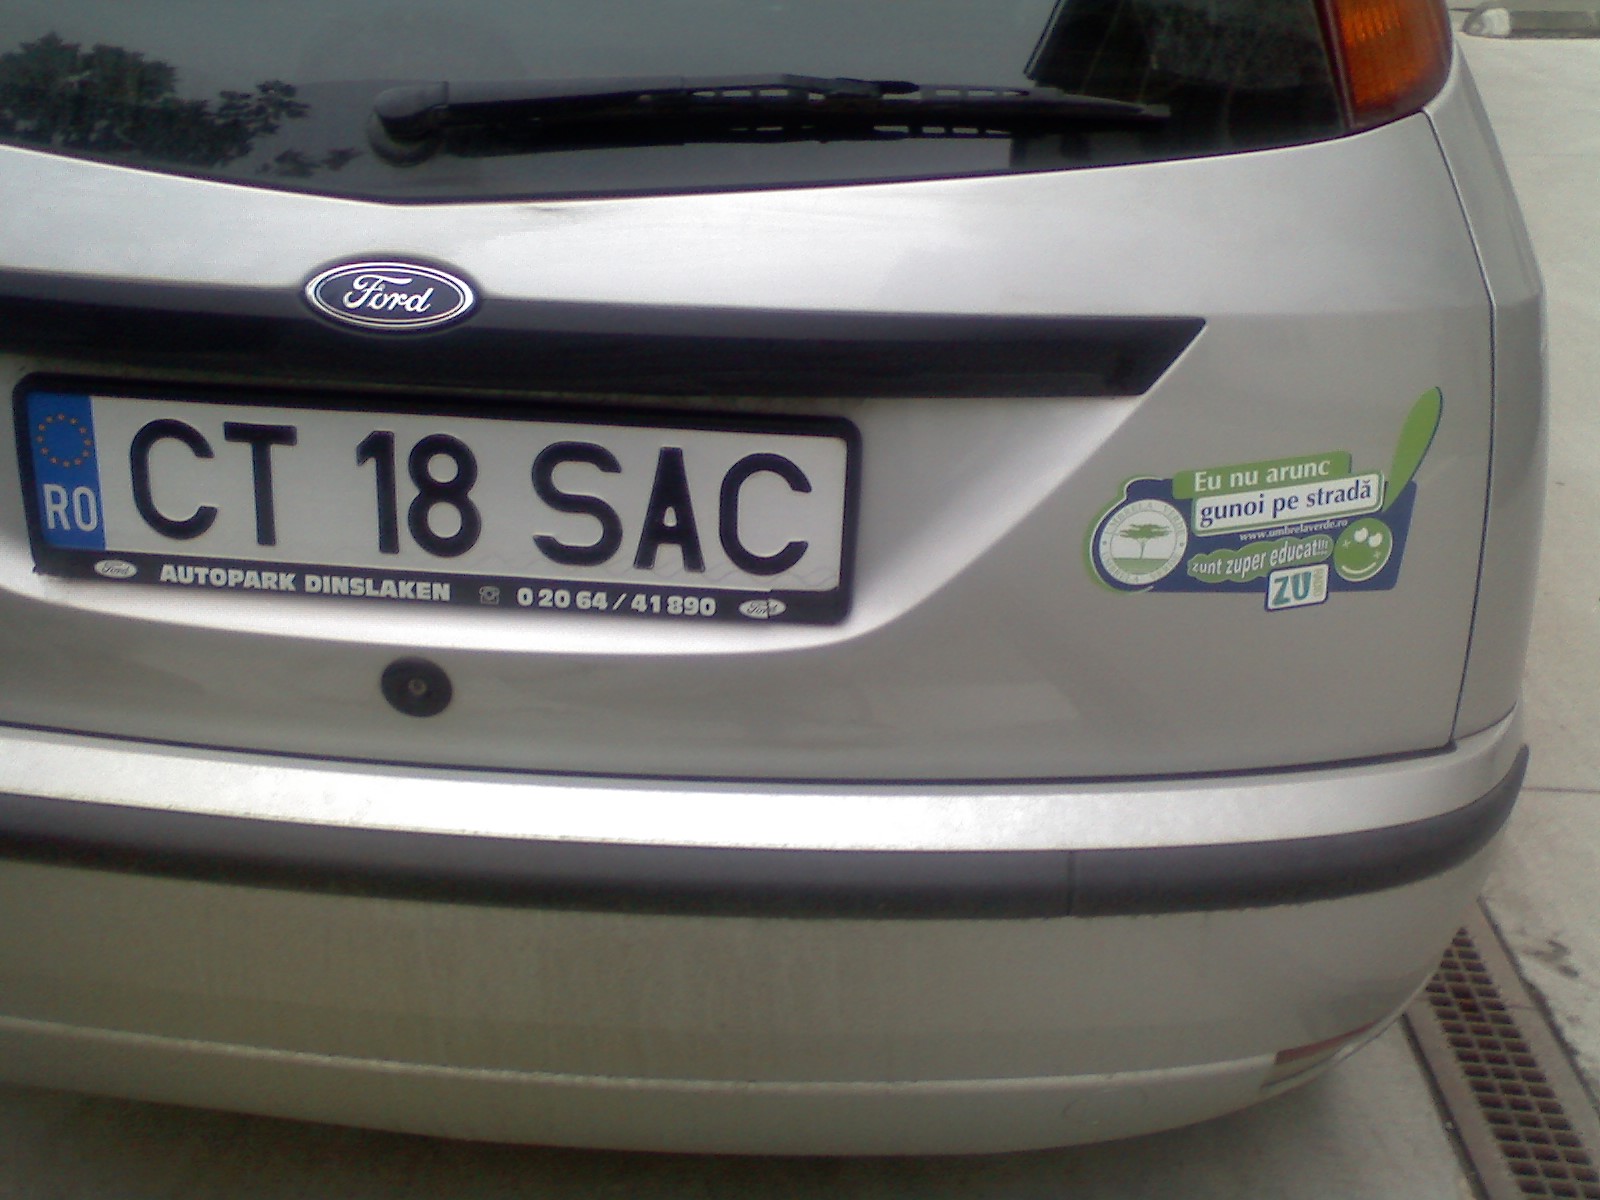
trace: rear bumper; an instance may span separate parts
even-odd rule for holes
[[[1246,908],[1326,899],[1406,885],[1457,866],[1484,848],[1507,819],[1520,787],[1528,755],[1523,748],[1495,785],[1459,808],[1378,827],[1267,841],[1084,849],[819,849],[631,844],[337,826],[0,792],[0,856],[237,884],[411,899],[535,905],[598,911],[803,917],[1002,918],[1127,915]]]
[[[1124,783],[754,788],[737,784],[581,780],[319,764],[12,730],[0,735],[0,856],[227,883],[407,899],[544,906],[595,911],[806,917],[869,916],[915,918],[1106,916],[1242,908],[1320,900],[1405,885],[1460,865],[1488,844],[1511,810],[1527,759],[1514,717],[1439,754],[1286,773]]]
[[[0,861],[0,1076],[21,1083],[450,1137],[663,1151],[829,1154],[959,1153],[1022,1150],[1139,1134],[1219,1115],[1276,1093],[1275,1056],[1363,1028],[1374,1035],[1425,980],[1490,866],[1487,852],[1438,877],[1376,893],[1300,905],[1149,917],[996,921],[785,920],[568,912],[339,897]]]
[[[1023,1149],[1135,1134],[1217,1115],[1277,1091],[1276,1055],[1365,1028],[1375,1034],[1426,978],[1482,880],[1525,758],[1515,719],[1433,756],[1253,778],[966,790],[969,815],[984,801],[996,819],[950,820],[957,792],[858,790],[855,822],[826,823],[828,795],[636,784],[683,819],[724,803],[730,816],[766,801],[769,839],[811,798],[813,839],[831,846],[753,845],[712,844],[529,840],[536,817],[566,812],[568,834],[594,820],[606,790],[593,783],[523,782],[493,805],[473,790],[512,787],[506,779],[425,779],[354,764],[310,767],[14,731],[5,754],[0,908],[0,1075],[20,1082],[458,1137],[659,1150],[812,1153],[943,1153]],[[1221,841],[1250,818],[1299,837]],[[28,766],[58,794],[21,796],[16,774]],[[878,799],[902,818],[891,827],[875,815]],[[502,828],[465,830],[498,811]]]

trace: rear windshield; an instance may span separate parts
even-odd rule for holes
[[[301,190],[398,200],[597,195],[760,187],[1046,170],[1204,155],[1312,140],[1340,133],[1341,121],[1313,0],[453,0],[448,4],[402,0],[14,0],[0,8],[0,141],[144,167]],[[611,100],[540,107],[516,102],[520,92],[555,85],[580,93],[591,82]],[[450,95],[472,97],[472,86],[492,84],[508,103],[444,110],[425,101]],[[862,92],[783,84],[784,79],[887,81],[886,102]],[[409,126],[375,116],[382,95],[418,96]],[[684,80],[684,95],[620,95],[630,82],[661,88],[663,78]],[[1089,109],[1049,103],[1078,94],[1145,106]],[[729,80],[775,84],[746,96],[727,90]]]

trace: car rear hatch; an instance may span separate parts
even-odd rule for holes
[[[299,86],[275,78],[287,18],[227,14],[233,36],[267,22],[229,75],[206,75],[205,55],[130,18],[121,59],[61,18],[17,28],[0,68],[0,206],[0,379],[13,398],[19,449],[0,468],[0,720],[49,730],[325,758],[614,776],[812,780],[1057,779],[1243,770],[1432,749],[1448,743],[1467,650],[1485,502],[1490,407],[1489,306],[1469,236],[1433,131],[1421,115],[1360,133],[1328,70],[1314,11],[1268,6],[1281,54],[1240,64],[1237,40],[1258,12],[1208,27],[1183,6],[1095,9],[1094,44],[1118,46],[1138,16],[1137,61],[1201,36],[1233,77],[1209,78],[1203,53],[1178,85],[1100,78],[1069,35],[1083,14],[1042,6],[1030,24],[951,4],[947,26],[1028,61],[1021,81],[1145,104],[1060,132],[976,129],[867,138],[778,122],[778,133],[661,144],[628,117],[603,146],[530,145],[526,123],[449,130],[417,161],[395,164],[349,115],[406,81],[453,75],[474,45],[528,46],[473,9],[455,25],[399,22],[352,77],[296,41]],[[149,92],[138,129],[160,128],[169,153],[37,102],[30,70],[63,62]],[[635,13],[607,74],[644,65],[652,35]],[[380,48],[416,53],[422,30],[443,47],[424,70],[379,66]],[[884,63],[840,55],[827,78],[884,78]],[[914,81],[953,69],[945,59],[889,63]],[[1216,126],[1221,94],[1255,116]],[[678,70],[725,70],[727,46]],[[180,84],[154,69],[187,52]]]

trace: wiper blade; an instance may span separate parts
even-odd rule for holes
[[[459,83],[439,82],[387,89],[376,97],[369,131],[375,148],[392,161],[410,161],[429,156],[447,133],[506,127],[533,141],[546,134],[563,144],[632,144],[642,128],[661,127],[648,141],[685,139],[699,134],[747,129],[802,132],[813,137],[873,136],[882,126],[902,127],[913,136],[934,136],[944,130],[973,130],[991,133],[1043,132],[1079,124],[1141,124],[1165,121],[1169,111],[1164,107],[1065,92],[1054,88],[922,84],[895,80],[868,80],[778,74],[761,76],[667,77]]]

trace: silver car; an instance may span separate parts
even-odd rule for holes
[[[1418,989],[1483,880],[1527,757],[1516,711],[1537,547],[1544,450],[1541,283],[1483,112],[1437,0],[618,0],[211,3],[61,0],[0,8],[0,371],[13,403],[16,451],[0,455],[0,1071],[14,1081],[449,1136],[642,1149],[862,1154],[1009,1150],[1120,1136],[1208,1118],[1297,1085],[1376,1035]]]

